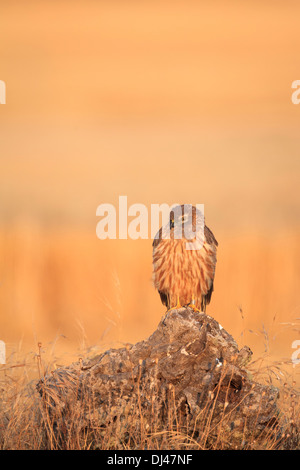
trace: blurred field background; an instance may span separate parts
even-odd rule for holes
[[[118,204],[118,195],[128,195],[128,204],[143,203],[150,209],[151,203],[205,203],[206,223],[213,231],[219,243],[215,290],[207,313],[215,317],[242,345],[247,343],[257,355],[268,349],[271,358],[291,357],[293,340],[300,339],[300,249],[299,245],[300,107],[291,103],[291,83],[299,77],[299,2],[288,0],[241,2],[237,1],[91,1],[0,1],[0,79],[5,81],[7,89],[6,105],[0,105],[0,338],[6,343],[9,356],[19,350],[34,351],[39,341],[62,362],[86,349],[141,340],[152,333],[165,310],[151,284],[152,240],[98,240],[96,236],[96,207],[102,203]],[[291,370],[297,376],[300,365]]]

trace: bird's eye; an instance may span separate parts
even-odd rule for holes
[[[181,216],[182,221],[185,222],[188,220],[188,214],[185,214]]]

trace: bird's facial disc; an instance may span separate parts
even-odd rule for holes
[[[185,238],[191,239],[195,237],[195,233],[192,235],[193,227],[193,221],[192,206],[188,205],[178,206],[173,209],[171,213],[170,222],[170,228],[173,229],[173,234],[175,239],[180,239],[184,237]]]
[[[170,226],[172,234],[172,238],[179,239],[184,239],[197,242],[197,246],[202,246],[204,237],[204,217],[201,212],[191,205],[183,205],[175,207],[172,211],[170,219]]]

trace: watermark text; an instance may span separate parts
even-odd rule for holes
[[[0,104],[6,104],[6,85],[4,81],[0,80]]]
[[[180,205],[178,204],[169,205],[165,203],[161,204],[151,204],[150,213],[148,209],[144,204],[136,203],[128,206],[127,196],[119,196],[119,204],[117,209],[113,204],[101,204],[97,207],[96,214],[100,219],[96,227],[96,232],[97,236],[100,240],[111,239],[127,239],[129,238],[133,240],[154,238],[167,239],[186,239],[186,250],[198,250],[202,248],[204,241],[204,204],[196,204],[196,207],[189,204]]]

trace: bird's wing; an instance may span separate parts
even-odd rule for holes
[[[204,234],[205,240],[208,244],[213,245],[216,247],[218,246],[218,243],[213,234],[211,230],[205,225],[204,230]]]
[[[162,229],[161,227],[155,236],[153,240],[152,247],[153,245],[153,249],[154,249],[158,246],[161,241],[162,237]]]

